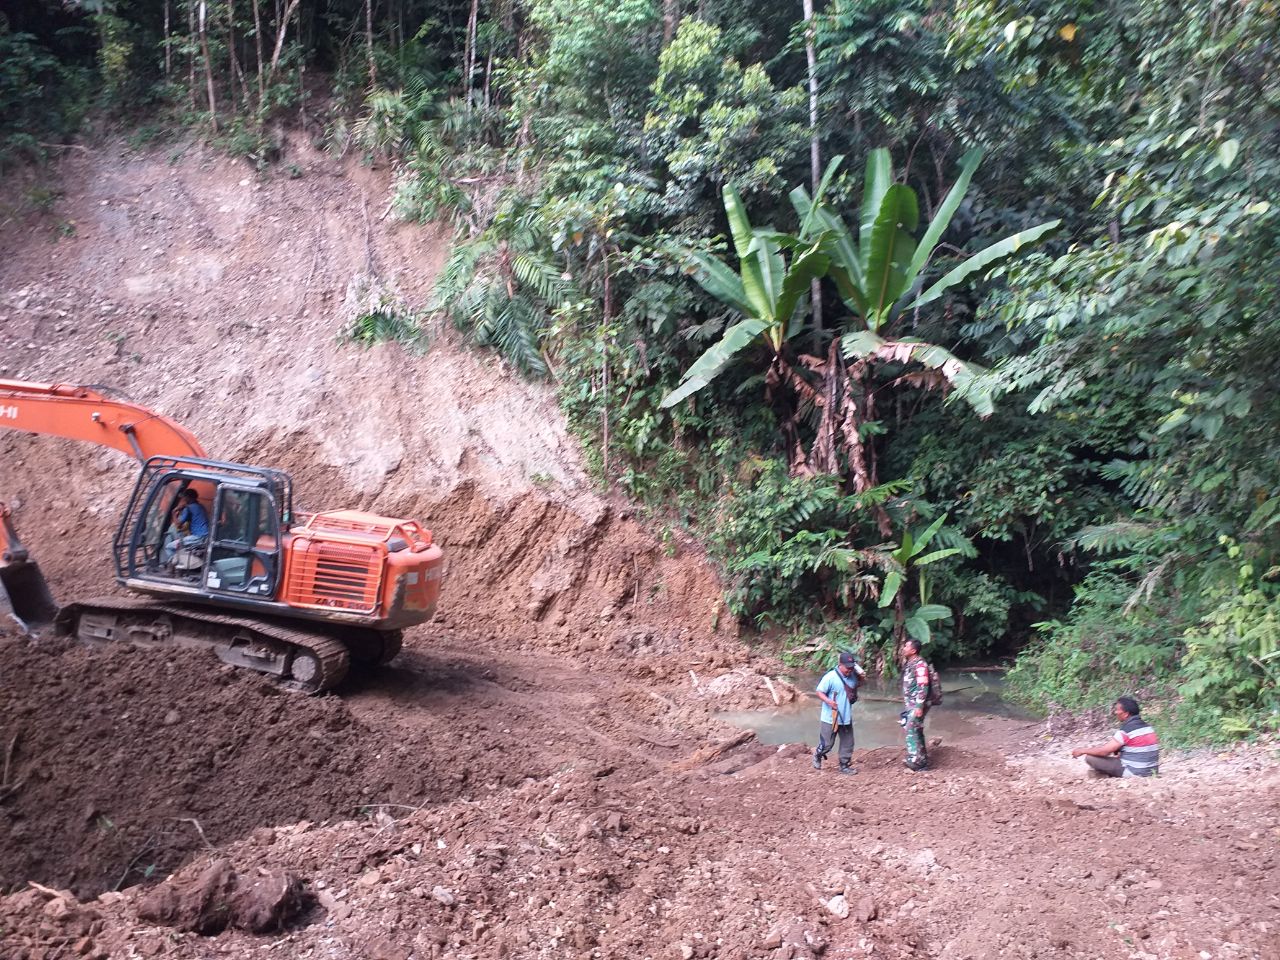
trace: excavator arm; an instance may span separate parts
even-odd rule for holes
[[[107,396],[89,387],[35,383],[0,379],[0,428],[80,440],[119,450],[142,461],[153,455],[205,458],[204,448],[190,431],[173,421],[137,405]],[[9,508],[0,501],[0,616],[8,616],[25,630],[27,621],[42,621],[52,616],[53,604],[45,581],[14,529]]]
[[[45,434],[79,440],[117,449],[142,461],[153,455],[207,457],[204,448],[192,433],[176,422],[138,405],[111,398],[88,387],[68,385],[32,383],[0,379],[0,427],[26,432]]]

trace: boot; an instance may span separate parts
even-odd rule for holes
[[[815,749],[812,760],[812,764],[815,770],[822,770],[824,756],[819,749]]]
[[[857,769],[850,764],[842,764],[839,768],[839,773],[845,775],[854,775],[858,773]]]

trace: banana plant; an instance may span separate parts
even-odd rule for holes
[[[953,612],[945,605],[928,603],[928,592],[922,568],[964,551],[962,547],[947,547],[925,553],[926,548],[947,520],[945,515],[934,520],[917,538],[904,528],[900,544],[888,554],[892,565],[883,582],[879,602],[880,609],[895,605],[895,632],[901,640],[903,632],[921,642],[927,642],[931,635],[930,623],[950,617]],[[907,612],[902,587],[904,582],[913,572],[917,578],[917,585],[921,603],[911,613]]]
[[[695,278],[712,296],[738,311],[745,318],[729,326],[718,341],[703,353],[685,373],[679,385],[662,400],[660,406],[668,409],[705,387],[729,366],[736,356],[757,341],[763,339],[777,361],[787,340],[799,330],[805,315],[801,308],[812,280],[825,275],[832,260],[826,250],[827,236],[815,230],[806,241],[770,229],[753,227],[736,190],[727,184],[723,190],[724,204],[739,265],[737,273],[716,257],[698,251],[690,254],[698,268]],[[789,264],[783,250],[792,250]]]
[[[919,239],[914,238],[920,223],[919,204],[914,189],[895,181],[888,149],[871,150],[866,163],[858,234],[856,242],[842,218],[823,202],[822,195],[844,157],[832,159],[813,198],[801,186],[789,194],[801,221],[799,236],[802,241],[824,237],[831,255],[830,274],[856,325],[840,339],[845,359],[859,364],[876,361],[920,364],[925,370],[910,381],[923,386],[950,386],[983,417],[992,413],[991,395],[980,388],[980,369],[959,359],[943,347],[907,337],[892,339],[881,334],[903,311],[929,304],[973,275],[1045,236],[1061,223],[1055,219],[996,241],[958,264],[924,290],[925,272],[966,193],[983,153],[973,149],[963,157],[959,175]]]
[[[878,486],[875,446],[865,441],[869,426],[877,420],[877,392],[884,387],[908,386],[955,390],[981,417],[991,414],[994,402],[978,367],[961,360],[944,347],[909,337],[890,337],[890,328],[905,310],[928,304],[969,277],[1045,235],[1059,224],[1056,220],[1022,231],[988,246],[924,288],[926,270],[965,195],[982,156],[973,150],[962,159],[960,174],[917,241],[920,216],[917,195],[907,184],[895,183],[889,151],[877,148],[867,156],[857,236],[822,198],[844,157],[835,157],[828,166],[812,198],[803,187],[789,194],[800,220],[799,241],[819,243],[830,258],[828,272],[851,316],[841,337],[833,341],[826,359],[808,365],[823,380],[817,393],[832,399],[821,406],[816,441],[808,464],[819,472],[834,472],[841,468],[841,453],[859,493]],[[876,384],[874,375],[882,364],[900,368],[889,384]],[[892,530],[887,512],[878,508],[875,515],[883,536]]]

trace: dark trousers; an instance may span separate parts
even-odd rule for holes
[[[1084,758],[1089,767],[1107,776],[1114,777],[1123,777],[1125,773],[1124,765],[1118,756],[1099,757],[1086,755]]]
[[[821,723],[816,754],[825,760],[835,745],[837,734],[839,739],[839,750],[838,754],[840,766],[847,767],[851,765],[851,760],[854,747],[854,735],[852,723],[836,726],[834,731],[831,723]]]

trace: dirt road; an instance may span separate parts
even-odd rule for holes
[[[24,732],[16,764],[28,784],[0,808],[2,882],[16,890],[25,878],[79,893],[85,904],[30,891],[0,902],[4,957],[41,957],[36,944],[74,946],[106,956],[485,957],[878,957],[1274,958],[1280,914],[1274,883],[1280,777],[1248,760],[1182,759],[1156,782],[1088,782],[1077,765],[1036,755],[1008,763],[1002,747],[1034,737],[1040,726],[993,719],[983,740],[934,749],[935,769],[924,776],[904,771],[894,749],[860,754],[857,778],[813,771],[804,748],[767,748],[741,738],[700,713],[692,686],[653,681],[654,664],[626,655],[571,661],[533,651],[503,650],[480,638],[448,630],[432,641],[417,640],[394,669],[355,680],[340,696],[306,701],[231,672],[181,693],[180,671],[209,665],[143,650],[100,653],[8,640],[3,648],[8,691],[2,725]],[[226,856],[240,873],[288,869],[306,882],[309,899],[301,925],[276,935],[179,933],[136,918],[148,884],[102,893],[124,882],[154,880],[193,856],[197,871]]]

